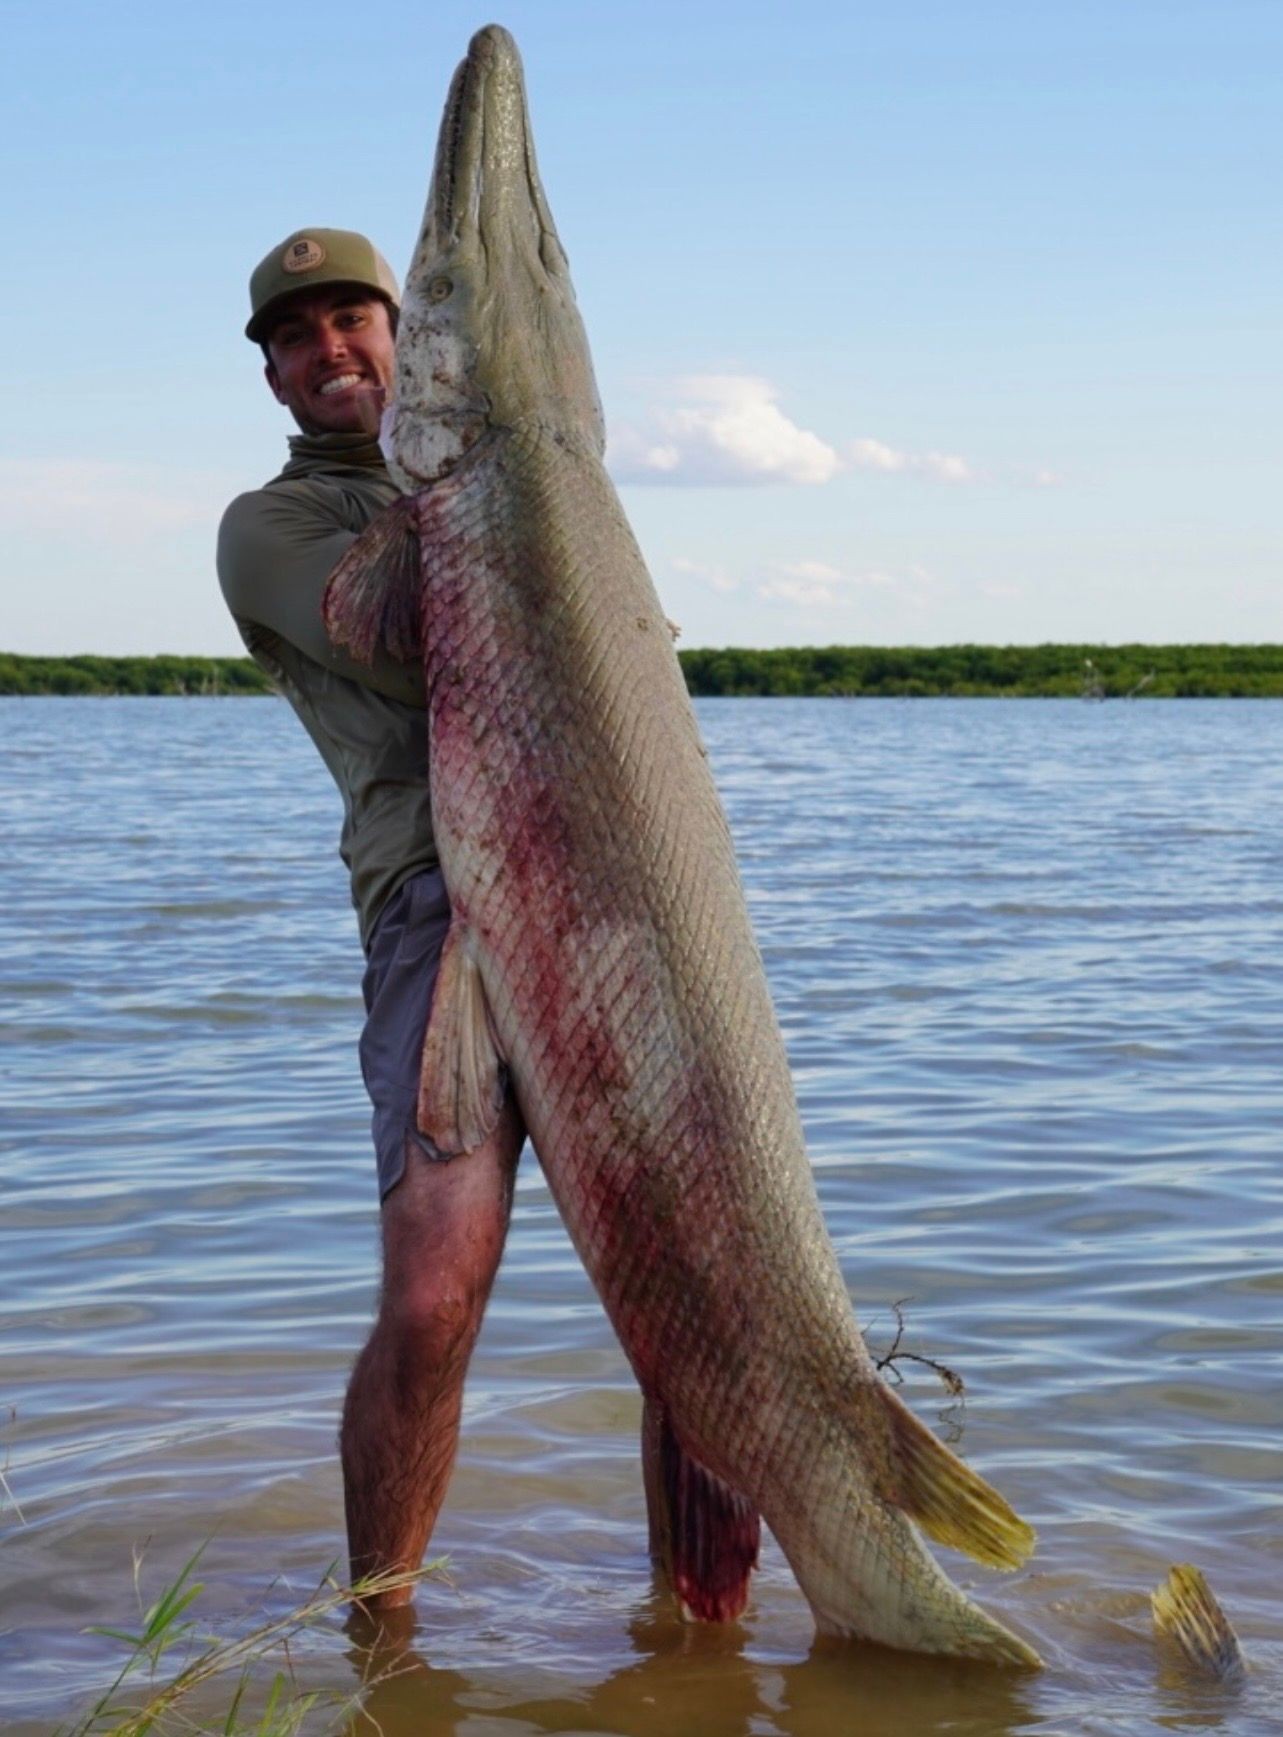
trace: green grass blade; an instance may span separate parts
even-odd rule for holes
[[[145,1646],[144,1638],[125,1631],[101,1625],[92,1625],[81,1632],[111,1638],[129,1646],[135,1650],[142,1651]]]
[[[189,1570],[185,1569],[148,1612],[144,1624],[144,1633],[149,1641],[164,1633],[204,1590],[204,1584],[197,1581],[185,1587],[183,1583]]]
[[[323,1624],[341,1607],[416,1584],[441,1567],[439,1558],[417,1572],[371,1575],[348,1587],[336,1581],[333,1564],[311,1595],[293,1608],[225,1638],[210,1635],[194,1642],[195,1620],[181,1620],[205,1588],[189,1578],[203,1550],[201,1546],[147,1612],[141,1635],[102,1625],[87,1631],[102,1634],[131,1649],[113,1684],[75,1725],[62,1727],[57,1737],[176,1737],[183,1733],[228,1737],[297,1737],[307,1716],[317,1708],[341,1705],[350,1711],[359,1705],[369,1684],[354,1698],[321,1691],[300,1692],[292,1675],[290,1640]],[[191,1695],[217,1678],[234,1679],[230,1708],[217,1724],[194,1723],[185,1711]],[[240,1723],[256,1672],[263,1674],[283,1656],[288,1670],[275,1672],[262,1717],[251,1723]],[[116,1697],[127,1677],[144,1661],[152,1667],[150,1684],[133,1691],[143,1704],[126,1705]],[[161,1658],[181,1640],[191,1643],[180,1668],[168,1664],[163,1679],[158,1671]],[[135,1589],[139,1582],[140,1555],[135,1551]]]
[[[248,1684],[249,1676],[249,1665],[243,1670],[232,1701],[223,1728],[223,1737],[234,1737],[237,1716]]]

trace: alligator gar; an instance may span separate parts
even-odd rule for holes
[[[743,1609],[762,1517],[780,1544],[823,1632],[922,1651],[1036,1665],[1032,1649],[969,1600],[933,1561],[917,1530],[1001,1568],[1020,1564],[1034,1538],[1001,1497],[932,1436],[878,1376],[860,1335],[818,1205],[784,1051],[719,802],[662,609],[603,463],[604,427],[586,338],[535,162],[520,60],[505,30],[479,31],[450,87],[422,231],[407,281],[384,444],[404,499],[370,529],[335,572],[325,605],[329,636],[367,657],[376,643],[423,660],[429,708],[431,807],[453,913],[425,1043],[419,1123],[444,1152],[465,1153],[487,1136],[509,1079],[554,1197],[644,1391],[646,1474],[653,1540],[689,1613],[723,1619]]]

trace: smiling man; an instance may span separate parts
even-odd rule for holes
[[[360,1044],[361,1069],[371,1100],[383,1239],[383,1284],[376,1326],[352,1373],[340,1437],[352,1574],[417,1567],[443,1497],[456,1450],[464,1374],[503,1245],[522,1130],[511,1105],[489,1143],[462,1159],[444,1160],[416,1129],[416,1111],[423,1037],[449,910],[434,844],[427,783],[427,726],[422,670],[381,655],[366,667],[333,646],[323,630],[322,600],[330,572],[361,531],[398,496],[373,433],[391,385],[399,291],[390,267],[367,239],[350,231],[314,228],[295,232],[267,255],[251,275],[248,338],[264,350],[266,384],[299,426],[281,474],[231,503],[219,528],[218,573],[224,596],[249,651],[291,704],[338,786],[345,813],[340,841],[367,961],[363,984],[367,1018]],[[375,1602],[393,1606],[409,1598],[403,1591]],[[307,1154],[300,1153],[297,1170],[305,1186]]]

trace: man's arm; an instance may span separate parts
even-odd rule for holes
[[[423,709],[426,703],[421,667],[400,663],[380,649],[368,666],[331,644],[322,621],[322,601],[330,573],[355,540],[356,533],[312,514],[283,491],[265,489],[237,497],[224,514],[218,536],[217,569],[224,597],[236,621],[267,629],[326,670],[409,706]]]

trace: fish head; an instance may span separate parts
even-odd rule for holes
[[[478,30],[450,86],[422,230],[407,279],[397,340],[394,399],[384,417],[382,440],[394,481],[411,493],[449,473],[487,431],[537,425],[600,455],[604,448],[604,425],[586,338],[562,249],[536,167],[521,61],[511,34],[496,25]]]

